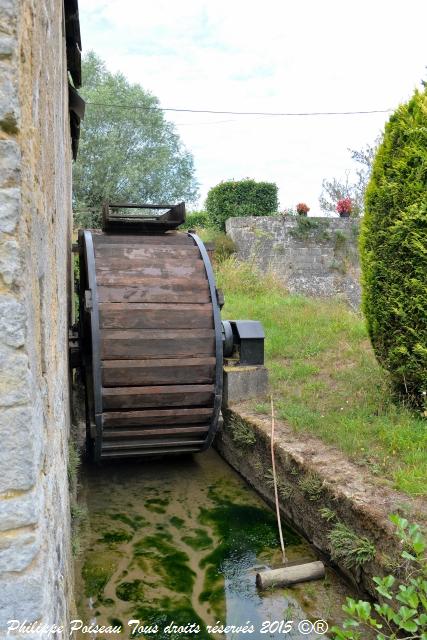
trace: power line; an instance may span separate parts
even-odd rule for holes
[[[87,105],[92,106],[99,106],[133,110],[154,111],[180,112],[187,113],[202,113],[228,115],[271,116],[287,117],[298,116],[326,116],[349,115],[360,115],[386,113],[393,111],[392,109],[376,110],[343,111],[313,112],[246,112],[219,110],[187,109],[154,107],[147,107],[140,105],[134,105],[88,102]]]

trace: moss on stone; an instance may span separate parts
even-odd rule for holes
[[[0,120],[0,129],[4,132],[8,134],[14,135],[18,133],[19,131],[15,117],[11,114],[5,114],[4,118]]]

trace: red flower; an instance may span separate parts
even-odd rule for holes
[[[347,213],[347,214],[351,213],[352,209],[352,203],[351,199],[348,197],[338,201],[337,204],[336,209],[339,214]]]
[[[298,214],[302,215],[307,214],[310,209],[305,203],[298,203],[296,206],[296,210]]]

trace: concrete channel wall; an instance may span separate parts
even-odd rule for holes
[[[59,0],[0,0],[0,637],[6,637],[8,620],[66,625],[73,591],[70,544],[70,525],[67,471],[67,445],[70,423],[67,348],[71,223],[71,153],[63,8]],[[50,638],[55,636],[42,633],[25,637]]]
[[[376,593],[373,577],[386,575],[392,572],[397,576],[400,570],[402,546],[395,534],[395,529],[389,519],[389,514],[410,510],[414,521],[425,522],[426,514],[424,503],[388,488],[379,482],[375,484],[372,477],[335,448],[324,443],[313,436],[297,434],[282,421],[276,419],[275,440],[275,455],[281,511],[286,520],[316,548],[320,556],[330,561],[357,587],[375,597]],[[221,455],[270,505],[274,505],[271,456],[271,417],[264,415],[255,415],[248,403],[236,403],[224,411],[224,422],[215,439],[215,447]],[[337,527],[344,527],[349,536],[356,536],[361,544],[372,549],[372,553],[360,564],[355,563],[350,555],[338,554],[330,536]]]
[[[263,272],[270,269],[277,274],[291,293],[297,293],[317,297],[339,297],[345,300],[354,308],[358,308],[360,304],[360,271],[357,244],[359,228],[359,221],[352,219],[281,216],[251,217],[229,218],[226,223],[226,231],[236,244],[238,257],[244,260],[251,261]]]

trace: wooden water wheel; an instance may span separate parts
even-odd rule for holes
[[[87,438],[95,460],[202,451],[210,446],[216,431],[221,407],[223,350],[220,311],[212,267],[205,247],[195,233],[175,231],[185,217],[183,205],[148,208],[153,209],[169,208],[165,214],[148,216],[129,213],[129,205],[104,205],[103,231],[79,231],[80,277],[80,335],[85,373]],[[143,211],[149,205],[131,206]]]

